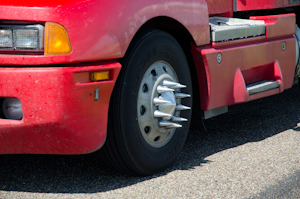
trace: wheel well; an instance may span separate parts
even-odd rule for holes
[[[193,57],[191,53],[191,43],[195,43],[191,35],[187,29],[180,23],[174,19],[165,16],[156,17],[151,19],[144,24],[137,32],[131,42],[127,50],[125,55],[131,52],[132,48],[135,46],[136,42],[140,40],[141,33],[147,31],[147,29],[154,29],[161,30],[167,32],[175,38],[180,45],[184,52],[187,59],[190,70],[192,80],[193,94],[192,93],[193,101],[193,105],[192,118],[190,127],[194,129],[199,127],[199,122],[202,118],[202,112],[200,108],[200,93],[198,80],[197,73],[194,62]],[[119,61],[123,65],[123,58],[120,58]]]
[[[170,34],[177,40],[184,52],[188,62],[191,74],[193,90],[193,113],[191,127],[198,126],[197,124],[199,120],[202,116],[200,109],[200,95],[197,74],[193,58],[191,52],[191,42],[195,43],[194,40],[188,30],[180,23],[176,20],[169,17],[161,16],[160,17],[156,17],[151,19],[144,24],[139,30],[136,35],[141,31],[145,30],[146,29],[157,29],[162,30],[169,33]]]
[[[146,28],[157,29],[162,30],[169,33],[170,34],[178,41],[185,53],[185,54],[189,53],[190,55],[190,43],[194,41],[191,35],[187,29],[180,23],[176,20],[168,17],[160,16],[162,17],[157,17],[153,18],[148,21],[141,27],[139,31]]]

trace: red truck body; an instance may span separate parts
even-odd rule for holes
[[[65,27],[68,32],[73,51],[67,55],[50,56],[38,55],[0,54],[0,62],[2,66],[0,73],[1,97],[12,97],[20,99],[23,109],[23,119],[20,121],[0,119],[0,153],[4,154],[15,153],[71,154],[89,153],[97,150],[103,145],[106,136],[108,108],[111,93],[119,72],[121,65],[115,61],[104,61],[123,57],[132,39],[141,26],[149,20],[158,16],[167,16],[176,20],[185,26],[193,37],[196,46],[210,43],[209,35],[208,16],[205,0],[198,0],[187,3],[183,1],[173,2],[150,1],[146,2],[127,1],[126,5],[121,1],[110,3],[95,0],[89,1],[57,1],[41,2],[36,0],[23,2],[25,1],[2,1],[0,8],[1,18],[3,24],[19,21],[35,23],[55,22]],[[88,72],[107,70],[112,71],[111,80],[100,82],[89,82]],[[94,101],[94,89],[100,87],[101,100]]]
[[[263,20],[266,25],[266,34],[254,37],[220,42],[212,42],[210,33],[209,18],[214,16],[233,17],[236,12],[294,7],[300,5],[300,1],[292,0],[178,0],[171,1],[165,0],[139,1],[134,0],[122,1],[102,1],[94,0],[82,1],[76,0],[58,1],[18,0],[8,1],[0,0],[0,25],[17,25],[40,24],[44,26],[49,22],[60,24],[67,31],[72,49],[69,54],[59,55],[47,55],[43,53],[25,52],[0,50],[0,98],[18,98],[22,103],[23,118],[19,120],[0,118],[0,154],[28,153],[49,154],[81,154],[93,152],[101,148],[106,141],[109,107],[112,93],[122,66],[120,61],[128,51],[134,38],[142,28],[156,28],[168,31],[172,34],[179,30],[184,32],[191,47],[189,52],[192,56],[199,88],[200,101],[194,102],[200,104],[201,111],[206,111],[234,104],[257,99],[279,93],[291,87],[294,81],[296,61],[295,14],[252,17],[251,20]],[[246,85],[263,79],[280,82],[278,88],[249,96]],[[109,71],[109,80],[94,82],[90,80],[90,72]],[[219,64],[216,60],[217,54],[221,54],[223,59]],[[95,89],[99,91],[99,99],[95,100]]]

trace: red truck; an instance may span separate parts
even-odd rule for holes
[[[298,82],[299,72],[299,47],[300,31],[296,23],[297,13],[300,7],[300,0],[144,0],[110,1],[88,0],[43,1],[35,0],[0,0],[0,154],[84,154],[97,151],[105,157],[105,161],[118,170],[126,173],[138,175],[148,175],[163,170],[174,163],[185,142],[193,114],[193,119],[200,115],[204,120],[227,112],[229,105],[246,102],[283,92]]]

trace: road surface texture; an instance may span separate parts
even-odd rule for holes
[[[190,131],[186,144],[176,164],[164,172],[148,177],[133,177],[121,174],[109,168],[97,154],[74,156],[35,155],[0,155],[0,198],[83,198],[195,198],[300,198],[300,85],[278,95],[247,103],[229,107],[229,113],[204,121],[207,131],[205,131],[201,122]]]

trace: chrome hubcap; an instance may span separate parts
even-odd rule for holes
[[[177,128],[182,127],[181,122],[186,122],[187,119],[180,117],[180,112],[191,108],[180,104],[182,98],[190,97],[190,95],[179,92],[181,88],[185,88],[187,86],[178,83],[178,78],[174,70],[170,64],[164,61],[157,61],[150,66],[143,77],[138,94],[137,104],[138,122],[140,130],[147,143],[154,147],[158,148],[167,144],[174,134]]]

